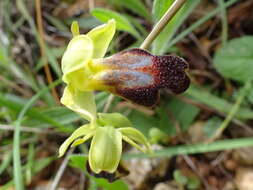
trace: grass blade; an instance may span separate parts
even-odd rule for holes
[[[152,47],[152,52],[155,54],[161,55],[165,53],[167,49],[167,45],[168,43],[172,38],[177,30],[188,16],[200,2],[200,0],[196,0],[194,1],[186,1],[182,8],[180,9],[167,25],[164,29],[158,36],[155,40]],[[167,9],[173,2],[174,1],[157,0],[154,2],[153,15],[155,21],[156,21],[160,19],[162,15],[166,12]]]
[[[50,87],[45,88],[40,91],[30,99],[22,109],[19,114],[16,121],[15,122],[15,127],[13,145],[13,157],[14,175],[14,180],[15,186],[17,190],[24,190],[23,174],[22,171],[21,165],[20,146],[20,128],[22,120],[28,110],[42,94],[47,92],[49,89],[54,87],[58,85],[61,81],[62,80],[58,80],[54,82],[49,86]]]
[[[49,116],[41,112],[34,108],[29,108],[25,113],[25,114],[34,119],[36,119],[44,123],[46,123],[51,125],[59,129],[60,131],[65,132],[70,132],[73,130],[69,129],[68,131],[68,128],[61,123],[55,120]],[[0,94],[0,105],[3,106],[4,106],[18,113],[19,112],[22,110],[23,106],[23,104],[21,104],[15,101],[10,100],[6,97],[4,95]]]
[[[213,17],[221,11],[221,8],[226,8],[232,5],[238,1],[239,0],[231,0],[225,3],[224,2],[224,7],[219,7],[208,13],[204,17],[200,19],[182,32],[178,35],[172,40],[171,40],[167,46],[167,48],[169,48],[175,44],[186,36],[197,28],[204,23]]]
[[[199,89],[199,88],[192,86],[186,91],[186,93],[185,94],[190,96],[194,99],[222,113],[224,113],[228,114],[231,110],[233,106],[234,105],[230,103],[226,100],[220,97],[214,95],[207,91]],[[253,117],[253,112],[252,110],[245,107],[241,107],[240,109],[239,107],[237,114],[236,113],[236,118],[241,119],[252,119]]]
[[[111,19],[115,19],[116,23],[116,26],[118,30],[120,30],[128,32],[137,38],[137,39],[140,38],[140,35],[130,22],[128,20],[125,16],[113,11],[106,9],[100,8],[96,8],[91,11],[91,13],[92,15],[102,22],[106,22]]]
[[[145,18],[150,19],[150,15],[148,10],[145,6],[142,1],[138,0],[122,0],[124,1],[119,1],[120,4],[125,7],[129,9],[135,13],[139,15],[144,17]]]
[[[162,149],[162,150],[155,151],[154,153],[148,155],[143,153],[137,154],[128,154],[124,155],[124,159],[139,158],[144,158],[151,157],[149,158],[160,157],[158,158],[165,157],[169,157],[179,155],[196,154],[210,152],[218,151],[227,150],[245,147],[253,146],[253,138],[237,138],[239,139],[220,140],[209,144],[205,143],[201,143],[189,145],[180,145]]]

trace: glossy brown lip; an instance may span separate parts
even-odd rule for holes
[[[146,51],[141,49],[136,48],[125,51],[116,54],[103,60],[103,64],[107,65],[109,69],[107,74],[103,78],[104,82],[109,85],[113,85],[114,89],[113,93],[115,93],[120,96],[137,104],[145,106],[154,106],[158,102],[159,98],[159,89],[166,88],[173,92],[178,94],[184,92],[188,88],[190,84],[190,80],[185,71],[188,70],[188,66],[187,62],[183,59],[177,56],[172,55],[160,56],[156,56]]]

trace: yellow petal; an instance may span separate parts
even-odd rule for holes
[[[87,135],[90,131],[90,127],[88,123],[87,125],[84,125],[80,127],[73,132],[70,137],[66,139],[62,145],[60,146],[59,151],[59,157],[63,156],[66,151],[71,143],[76,139],[82,136],[83,136]]]
[[[111,41],[115,33],[116,26],[115,21],[116,20],[112,19],[105,24],[99,26],[93,29],[87,34],[93,42],[94,48],[92,58],[100,58],[104,57],[104,56]]]
[[[96,118],[96,106],[94,97],[93,92],[80,91],[80,90],[73,88],[69,85],[67,85],[67,86],[64,90],[64,92],[60,102],[70,109],[78,113],[83,117],[89,121],[94,121]]]
[[[97,128],[94,136],[92,140],[90,149],[89,154],[89,164],[91,169],[96,173],[100,173],[101,171],[105,171],[111,173],[115,172],[117,168],[120,161],[122,150],[122,137],[121,133],[116,130],[115,128],[111,127],[101,127]]]
[[[70,42],[64,54],[62,59],[62,63],[63,79],[64,82],[69,83],[70,78],[66,76],[71,73],[80,69],[84,69],[86,73],[85,74],[89,75],[90,73],[89,74],[88,64],[92,57],[93,51],[93,43],[91,39],[86,35],[78,35],[73,38]]]
[[[80,34],[79,30],[79,26],[77,21],[73,21],[71,25],[71,30],[73,37],[74,37]]]

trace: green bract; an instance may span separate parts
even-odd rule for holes
[[[122,140],[124,140],[138,149],[145,152],[150,150],[149,144],[144,135],[134,128],[133,128],[131,123],[126,117],[119,113],[97,113],[93,90],[98,88],[99,84],[103,90],[103,84],[100,84],[100,81],[96,80],[96,70],[100,71],[104,68],[93,66],[94,60],[103,59],[110,42],[112,39],[115,32],[115,20],[111,20],[106,24],[102,25],[95,28],[85,35],[80,35],[78,24],[74,22],[71,28],[73,38],[70,42],[63,56],[62,61],[63,81],[67,84],[60,102],[77,113],[90,122],[90,123],[82,126],[75,130],[72,134],[61,146],[59,150],[59,156],[63,156],[69,146],[76,146],[92,138],[89,153],[89,165],[93,172],[98,173],[105,171],[111,173],[115,172],[121,159],[122,147]]]

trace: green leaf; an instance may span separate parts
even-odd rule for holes
[[[63,95],[61,99],[61,103],[68,107],[70,109],[76,112],[89,121],[94,121],[96,118],[96,107],[95,100],[93,92],[89,92],[81,91],[77,89],[72,88],[68,85],[64,90],[64,91]]]
[[[92,58],[100,58],[104,57],[104,56],[111,41],[115,33],[115,20],[113,19],[111,20],[109,20],[107,24],[102,25],[91,30],[87,35],[88,36],[92,39],[94,48]]]
[[[180,170],[176,170],[173,172],[173,176],[175,180],[178,184],[185,185],[186,185],[188,180],[186,176],[184,176]]]
[[[135,13],[146,18],[150,19],[150,14],[148,10],[145,6],[141,0],[122,0],[124,1],[119,1],[120,4],[125,7],[129,9]]]
[[[152,11],[152,14],[153,20],[155,23],[159,21],[159,20],[167,10],[172,4],[174,0],[154,0]]]
[[[94,178],[94,180],[96,183],[98,187],[102,187],[105,190],[127,190],[129,189],[126,183],[122,180],[118,180],[112,183],[110,183],[105,179],[98,178]]]
[[[149,132],[149,134],[150,140],[149,140],[151,144],[158,144],[160,142],[166,142],[168,139],[168,135],[158,128],[154,128],[156,127],[152,128],[151,128]]]
[[[122,15],[116,12],[109,10],[101,8],[94,8],[96,9],[92,9],[91,14],[95,17],[102,22],[106,22],[111,19],[115,19],[116,23],[116,27],[119,31],[120,30],[128,32],[137,38],[141,36],[139,34],[136,30],[128,20]]]
[[[220,118],[216,117],[213,117],[209,119],[205,124],[203,129],[205,133],[209,138],[213,136],[218,128],[219,128],[222,122]]]
[[[195,118],[198,114],[200,110],[199,108],[193,105],[185,103],[175,98],[173,99],[168,104],[168,108],[173,114],[176,120],[180,123],[181,129],[182,130],[187,130],[190,126],[190,125],[194,120]]]
[[[155,126],[163,132],[171,136],[177,135],[176,134],[176,127],[173,122],[169,116],[169,112],[167,111],[171,111],[174,109],[169,108],[169,110],[166,108],[169,106],[165,105],[161,105],[163,106],[157,108],[156,112],[158,116],[159,120],[158,119],[158,124],[159,125]],[[173,115],[174,117],[174,114]]]
[[[85,124],[87,125],[84,125],[80,127],[73,132],[70,137],[68,137],[60,147],[59,150],[59,157],[63,156],[70,145],[73,141],[80,137],[82,137],[88,135],[92,132],[91,128],[89,124]]]
[[[222,76],[229,78],[236,81],[245,82],[250,79],[253,79],[253,36],[243,36],[243,37],[230,40],[226,45],[218,50],[215,55],[214,60],[214,65],[215,67]]]
[[[35,108],[29,108],[27,112],[26,113],[26,117],[27,115],[30,119],[31,118],[38,120],[40,123],[41,124],[45,123],[49,125],[59,129],[59,131],[69,132],[72,130],[67,128],[67,127],[50,115],[44,114],[42,112]],[[19,102],[11,100],[10,97],[0,94],[0,105],[5,107],[15,112],[15,113],[19,113],[22,109],[24,105],[19,103]]]
[[[131,44],[129,48],[132,47],[139,47],[141,43],[148,34],[148,32],[146,28],[137,20],[136,19],[134,16],[129,15],[125,15],[126,17],[133,26],[141,33],[141,37],[137,39],[139,40],[138,41],[132,44]],[[127,47],[126,49],[128,49]]]
[[[157,118],[150,116],[147,115],[141,112],[139,112],[135,110],[133,110],[129,115],[128,117],[133,124],[133,126],[139,130],[146,136],[148,136],[149,132],[150,129],[158,126],[158,122]]]
[[[69,161],[70,159],[69,165],[74,168],[78,168],[84,171],[86,170],[85,163],[87,162],[88,158],[87,156],[81,155],[83,156],[77,155],[70,155],[69,157]]]
[[[198,177],[193,176],[188,178],[187,187],[189,190],[192,190],[199,189],[199,187],[201,184],[200,179],[196,178]]]
[[[229,113],[233,106],[233,104],[229,103],[227,100],[220,97],[216,96],[205,90],[200,89],[192,85],[188,89],[185,94],[189,95],[197,101],[207,105],[208,106],[223,113]],[[236,112],[236,118],[243,119],[252,119],[253,117],[253,112],[252,110],[245,107],[240,107],[238,110],[237,114]]]
[[[100,125],[105,126],[112,126],[117,128],[126,127],[132,127],[132,124],[127,117],[119,113],[98,113],[98,117],[99,117],[98,121]]]
[[[189,15],[195,8],[200,2],[200,0],[189,0],[191,1],[186,1],[185,4],[176,14],[166,26],[162,32],[160,33],[154,42],[152,48],[152,52],[157,55],[161,55],[165,53],[166,52],[168,43],[172,38],[175,34],[178,29]],[[171,5],[173,2],[173,0],[156,0],[154,1],[153,10],[153,18],[154,22],[157,22],[163,15]]]
[[[68,128],[72,130],[75,129],[71,126],[70,128],[69,124],[79,120],[81,119],[80,115],[78,115],[72,111],[65,107],[59,106],[55,107],[52,107],[44,109],[35,109],[38,110],[43,116],[54,118],[54,120],[60,122],[66,128]],[[57,131],[57,128],[56,127],[51,125],[52,124],[47,124],[42,122],[36,118],[32,117],[27,117],[23,120],[22,124],[25,126],[28,126],[42,128],[54,127]],[[67,125],[68,123],[68,127]]]
[[[253,88],[251,88],[247,97],[248,101],[252,104],[253,104]]]
[[[94,177],[90,178],[91,177],[87,174],[89,178],[94,181],[96,186],[101,187],[105,190],[128,190],[128,187],[126,183],[122,180],[118,180],[112,183],[107,181],[106,179],[96,178]],[[84,171],[86,171],[85,163],[87,162],[88,158],[87,156],[83,155],[70,155],[69,158],[70,161],[69,164],[71,167],[78,168]],[[96,189],[98,188],[93,188]]]
[[[175,98],[170,98],[170,101],[166,104],[158,108],[157,111],[159,118],[158,128],[167,134],[171,136],[177,135],[176,134],[177,130],[176,122],[178,122],[179,126],[180,126],[182,131],[184,131],[188,129],[195,118],[198,114],[200,110],[200,109],[193,105],[185,103]],[[172,120],[174,119],[175,121]]]

